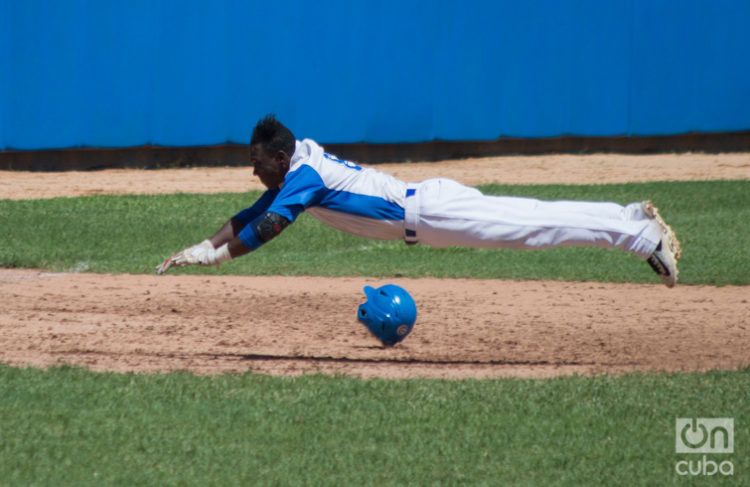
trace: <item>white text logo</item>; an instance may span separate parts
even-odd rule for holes
[[[677,418],[675,430],[675,453],[734,453],[734,418]]]
[[[721,455],[734,453],[734,418],[676,418],[675,425],[675,451],[679,454],[704,454],[699,457],[693,456],[677,461],[675,465],[675,472],[681,476],[712,476],[718,474],[729,476],[734,476],[734,464],[725,457],[712,458],[705,454],[717,454]]]

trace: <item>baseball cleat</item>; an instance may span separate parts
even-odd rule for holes
[[[674,287],[677,282],[679,272],[676,264],[681,257],[682,252],[680,243],[671,227],[665,223],[659,214],[658,210],[650,200],[643,203],[644,212],[647,216],[657,222],[661,229],[662,238],[656,249],[653,253],[646,261],[651,267],[660,277],[663,283],[668,287]]]
[[[674,287],[677,282],[678,276],[677,261],[673,252],[669,251],[668,245],[664,245],[664,239],[658,245],[655,251],[646,261],[656,273],[660,276],[661,280],[666,286],[670,288]]]
[[[660,215],[658,208],[656,208],[650,200],[643,202],[643,209],[645,214],[650,218],[656,220],[662,230],[662,240],[667,240],[676,260],[680,259],[682,254],[681,245],[674,232],[670,226],[666,224],[666,223]]]

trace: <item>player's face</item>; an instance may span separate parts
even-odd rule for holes
[[[289,158],[282,150],[274,154],[269,154],[261,144],[256,144],[250,146],[250,158],[254,168],[254,175],[258,176],[262,183],[269,189],[277,189],[282,182],[289,168]]]

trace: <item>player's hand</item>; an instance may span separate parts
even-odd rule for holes
[[[210,264],[212,260],[215,260],[215,249],[209,240],[205,240],[199,244],[187,248],[169,257],[156,268],[156,273],[160,275],[168,271],[173,266],[182,266],[198,264]]]
[[[170,257],[166,259],[158,266],[157,266],[155,270],[157,275],[161,275],[168,271],[168,270],[173,264],[173,260],[174,256],[170,256]]]

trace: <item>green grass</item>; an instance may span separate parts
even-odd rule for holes
[[[210,235],[237,211],[252,203],[259,193],[244,194],[136,196],[102,196],[20,201],[0,201],[0,266],[111,272],[148,273],[165,257]],[[410,276],[580,280],[624,282],[659,282],[652,271],[635,257],[620,252],[601,249],[558,249],[541,251],[452,249],[432,249],[419,246],[409,247],[398,241],[373,241],[347,235],[326,227],[304,215],[277,239],[250,255],[223,265],[221,269],[187,268],[176,272],[239,274]],[[649,198],[655,201],[681,238],[685,252],[681,267],[683,284],[750,284],[750,181],[715,181],[711,182],[667,182],[636,184],[573,186],[482,186],[486,193],[536,197],[544,199],[568,199],[614,201],[624,204]]]
[[[734,461],[735,480],[747,484],[750,467],[748,427],[750,371],[674,375],[629,375],[621,377],[567,378],[548,380],[444,381],[410,380],[406,381],[364,380],[325,377],[277,378],[249,374],[199,377],[186,374],[152,375],[97,374],[74,368],[60,368],[47,371],[0,366],[0,482],[9,485],[251,485],[360,485],[413,484],[644,485],[682,484],[687,480],[674,474],[675,462],[692,456],[675,454],[674,426],[676,417],[735,417],[737,453],[723,457]]]
[[[153,375],[98,374],[68,367],[48,370],[18,369],[0,365],[0,485],[293,485],[516,484],[539,485],[657,485],[692,483],[674,473],[675,462],[693,456],[674,454],[675,417],[735,417],[734,481],[747,484],[750,467],[748,418],[750,414],[750,371],[562,378],[550,380],[388,381],[325,377],[277,378],[249,374],[198,377],[187,374]],[[163,257],[212,233],[232,214],[252,202],[256,195],[107,196],[0,202],[0,266],[103,272],[150,272]],[[400,242],[374,242],[338,233],[304,216],[281,236],[258,252],[215,269],[187,268],[180,273],[432,276],[657,282],[650,269],[633,257],[599,249],[563,249],[537,252],[407,247]],[[691,284],[749,284],[750,272],[750,181],[727,181],[586,186],[485,186],[485,193],[557,199],[605,200],[623,203],[653,198],[684,243],[683,282]]]

